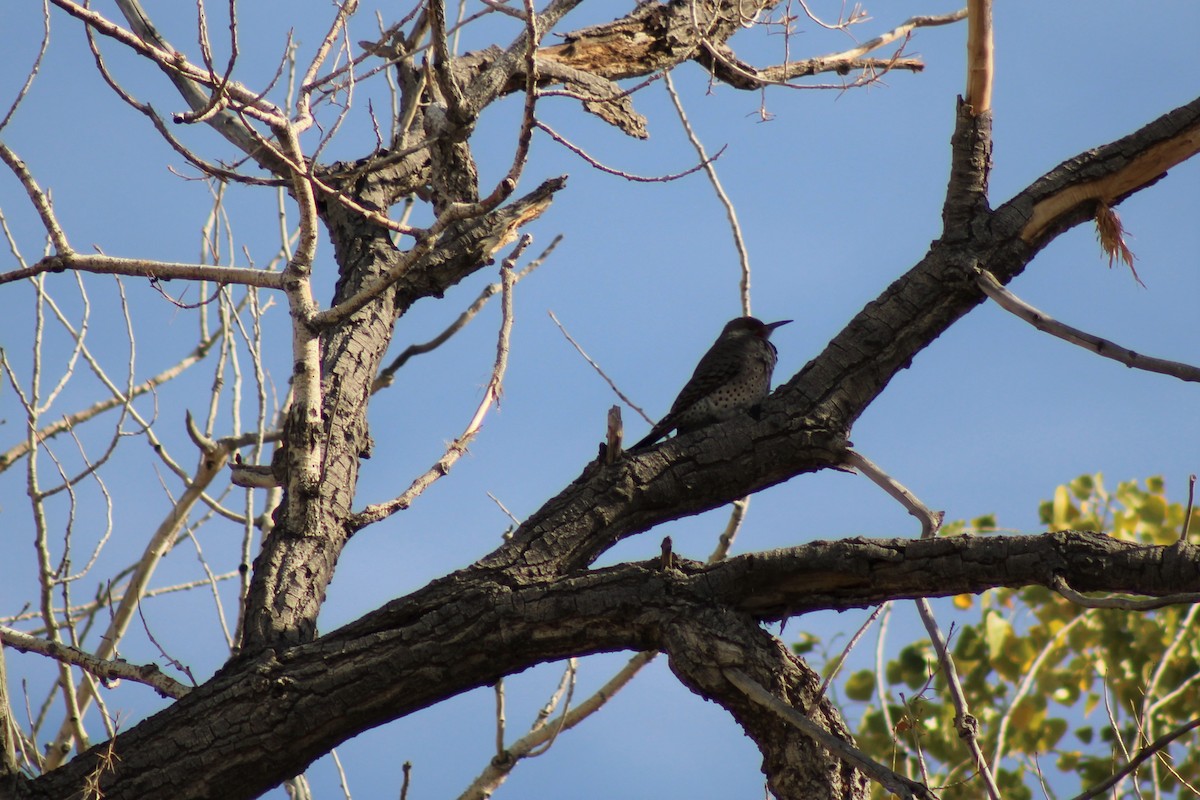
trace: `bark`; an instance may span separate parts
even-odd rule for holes
[[[439,295],[489,262],[492,254],[513,236],[518,227],[542,212],[565,180],[553,178],[525,197],[490,214],[458,223],[447,230],[440,244],[414,265],[392,289],[383,293],[322,338],[322,385],[324,434],[320,442],[306,445],[323,447],[323,477],[315,497],[286,497],[276,514],[277,523],[256,557],[248,601],[242,652],[252,654],[265,647],[311,640],[315,634],[317,617],[340,553],[354,531],[348,524],[361,458],[369,457],[371,448],[366,422],[366,409],[371,389],[389,344],[395,319],[420,298]],[[343,272],[335,294],[335,303],[349,297],[371,281],[380,279],[399,256],[386,230],[332,200],[322,210]],[[289,524],[288,503],[302,505],[305,524],[297,528]],[[289,446],[296,446],[295,436],[288,436]]]
[[[949,596],[1003,586],[1049,585],[1061,578],[1078,591],[1134,592],[1160,595],[1200,591],[1200,548],[1191,545],[1141,546],[1094,533],[1069,531],[1042,535],[833,541],[741,556],[710,567],[681,558],[674,569],[660,569],[657,561],[621,565],[560,578],[513,580],[468,569],[433,583],[313,642],[264,653],[226,669],[170,707],[116,737],[110,746],[120,760],[111,761],[107,742],[23,787],[22,797],[59,799],[77,796],[84,778],[106,762],[113,766],[99,778],[104,798],[251,798],[300,771],[315,758],[362,731],[538,663],[603,651],[661,649],[668,653],[673,671],[694,691],[725,706],[764,751],[764,770],[777,797],[864,797],[863,779],[801,734],[753,705],[723,675],[737,667],[798,708],[811,709],[816,687],[815,675],[759,624],[812,610],[854,608],[896,598]],[[835,709],[823,699],[809,717],[844,737],[849,737]]]

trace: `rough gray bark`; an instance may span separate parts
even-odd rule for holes
[[[476,569],[461,570],[310,643],[264,653],[228,668],[178,702],[115,738],[116,772],[104,774],[100,784],[106,800],[154,797],[253,797],[299,771],[330,748],[360,732],[537,663],[604,651],[661,649],[669,654],[672,670],[695,692],[726,707],[764,752],[764,770],[780,797],[862,797],[863,777],[814,746],[808,738],[752,704],[722,674],[737,667],[797,707],[807,710],[816,691],[817,677],[759,624],[810,611],[861,607],[896,598],[949,596],[1003,586],[1048,585],[1060,578],[1079,591],[1138,592],[1159,595],[1200,591],[1200,553],[1195,546],[1142,547],[1084,531],[1041,535],[834,541],[741,556],[710,567],[686,560],[664,571],[656,561],[620,565],[565,577],[502,582]],[[69,798],[107,754],[107,742],[24,787],[22,797]],[[813,717],[841,736],[849,736],[835,708],[823,699]]]

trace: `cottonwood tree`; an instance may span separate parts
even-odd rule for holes
[[[1074,227],[1094,222],[1110,256],[1129,256],[1115,207],[1200,150],[1200,99],[1142,122],[1128,135],[1071,157],[1007,198],[990,197],[992,38],[987,2],[941,17],[915,17],[868,42],[827,56],[795,60],[791,4],[690,0],[643,4],[612,22],[573,26],[578,1],[385,8],[370,40],[350,39],[366,14],[351,0],[335,6],[319,42],[288,42],[273,74],[242,74],[245,23],[232,3],[216,22],[202,3],[188,43],[155,27],[154,15],[134,0],[116,0],[111,10],[51,0],[45,30],[83,29],[103,81],[169,144],[186,177],[205,177],[213,199],[196,263],[88,252],[20,152],[0,144],[0,154],[40,224],[45,244],[8,238],[12,264],[1,276],[11,303],[33,306],[32,358],[22,363],[6,334],[4,372],[11,389],[5,471],[23,470],[32,523],[6,524],[5,560],[22,558],[36,585],[0,627],[3,648],[49,657],[56,686],[22,726],[12,684],[1,705],[4,791],[26,798],[254,797],[283,782],[302,795],[305,767],[354,735],[542,663],[613,651],[639,652],[613,687],[660,651],[683,686],[722,707],[760,750],[768,788],[777,798],[866,797],[873,782],[902,797],[931,797],[919,773],[893,769],[861,751],[819,675],[763,625],[813,613],[917,598],[971,772],[973,797],[1001,791],[927,598],[1044,586],[1083,603],[1082,592],[1130,592],[1174,601],[1197,586],[1200,562],[1187,542],[1151,546],[1080,530],[1047,534],[937,537],[941,517],[850,444],[852,426],[915,356],[971,311],[993,300],[1060,336],[1130,366],[1196,381],[1196,368],[1143,356],[1050,320],[1004,290],[1050,242]],[[717,84],[757,92],[820,74],[849,89],[922,66],[900,46],[921,28],[958,22],[969,51],[967,89],[957,104],[940,234],[899,276],[754,412],[627,454],[615,419],[598,454],[572,482],[517,523],[494,550],[327,633],[316,626],[340,557],[359,533],[406,510],[464,456],[500,395],[510,350],[515,284],[552,253],[532,246],[524,230],[571,192],[564,176],[536,180],[535,135],[606,169],[544,121],[543,104],[571,100],[622,136],[645,137],[638,92],[668,88],[675,68],[695,63]],[[389,500],[360,498],[360,467],[374,449],[367,411],[388,395],[413,356],[437,348],[447,336],[387,358],[397,321],[487,270],[500,276],[462,316],[463,325],[490,299],[501,308],[492,373],[473,416],[440,457]],[[735,503],[727,544],[747,495],[824,470],[857,470],[881,485],[922,522],[922,536],[881,540],[843,539],[696,563],[663,539],[661,557],[594,568],[597,558],[666,522]],[[230,657],[214,675],[194,676],[164,648],[159,663],[126,661],[120,654],[126,632],[144,626],[141,611],[153,592],[228,594],[237,585],[236,613],[221,617]],[[149,378],[124,370],[90,343],[92,292],[112,292],[106,326],[132,330],[151,301],[199,324],[200,335],[186,358]],[[146,441],[155,460],[141,493],[160,480],[171,504],[134,563],[102,574],[109,537],[128,537],[117,484],[132,480],[119,466],[134,437]],[[263,264],[232,246],[232,192],[250,191],[278,205],[279,251]],[[612,687],[500,749],[466,793],[486,797],[521,761],[602,703]],[[152,401],[198,362],[216,362],[211,390],[182,421]],[[114,682],[144,684],[171,700],[155,715],[126,726],[106,696]],[[780,34],[784,58],[755,65],[730,39],[755,24]],[[165,74],[179,108],[168,113],[141,99],[122,75],[136,70]],[[168,551],[192,547],[207,573],[195,584],[155,583]],[[479,133],[492,106],[512,111],[508,146]],[[85,371],[98,394],[65,413],[58,409]],[[430,434],[420,419],[393,413],[387,422],[410,441]],[[40,81],[40,55],[3,124],[22,112],[20,100]],[[199,535],[220,524],[243,532],[238,546]],[[287,377],[269,375],[270,346],[286,348]],[[125,186],[103,190],[110,203],[138,189],[137,165]],[[170,427],[183,425],[198,456],[185,456]],[[87,732],[92,718],[106,727],[99,744]],[[749,271],[742,279],[742,308],[749,310]],[[702,151],[694,168],[712,170],[713,158]],[[862,22],[857,10],[832,27]]]

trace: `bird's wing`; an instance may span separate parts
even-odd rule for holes
[[[717,342],[701,359],[691,377],[687,382],[674,402],[668,416],[677,414],[731,381],[745,368],[745,357],[744,348],[738,343]]]

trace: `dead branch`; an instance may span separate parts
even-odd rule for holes
[[[98,274],[121,275],[159,280],[185,280],[208,281],[223,285],[236,284],[271,289],[283,289],[282,273],[255,269],[196,264],[186,264],[131,258],[123,258],[94,254],[80,254],[68,249],[65,253],[46,257],[29,267],[0,274],[0,285],[46,273],[56,273],[70,270]]]
[[[191,688],[165,675],[156,664],[135,665],[119,659],[101,659],[72,646],[32,636],[4,626],[0,626],[0,641],[6,646],[21,652],[40,654],[64,663],[80,667],[103,681],[109,686],[122,679],[144,684],[153,688],[163,696],[177,699],[187,694]]]
[[[1115,343],[1060,322],[1038,309],[1026,303],[1001,285],[991,273],[979,268],[976,273],[979,287],[1001,307],[1040,330],[1054,336],[1130,367],[1173,377],[1190,382],[1200,382],[1200,368],[1187,364],[1143,355]]]

